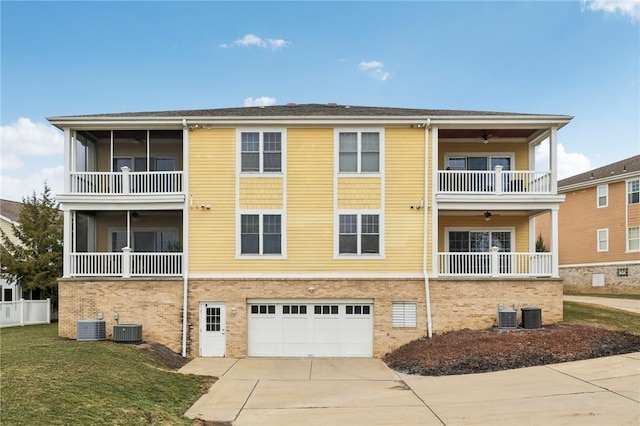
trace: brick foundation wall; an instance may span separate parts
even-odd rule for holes
[[[518,304],[518,323],[522,322],[520,307],[540,307],[543,325],[563,321],[562,280],[544,280],[514,279],[506,281],[481,279],[471,280],[447,280],[441,279],[430,281],[431,295],[432,317],[434,332],[438,334],[453,330],[466,329],[485,329],[497,325],[497,312],[499,304],[503,304],[505,308],[512,309],[514,304]]]
[[[198,326],[199,302],[225,302],[227,308],[226,349],[228,357],[245,357],[247,353],[247,299],[374,299],[374,346],[373,351],[376,358],[404,344],[426,334],[426,314],[424,284],[423,280],[292,280],[232,280],[190,279],[189,284],[189,347],[191,356],[198,356],[199,340]],[[392,301],[404,301],[417,303],[418,328],[391,328]],[[231,315],[231,308],[236,308],[237,312],[235,316]],[[308,287],[314,287],[314,293],[309,292]]]
[[[114,314],[118,312],[120,324],[142,324],[142,340],[161,343],[177,353],[181,352],[182,326],[182,306],[183,280],[151,279],[59,279],[59,315],[58,332],[59,336],[73,339],[77,338],[77,321],[85,319],[98,319],[98,311],[103,313],[106,324],[106,332],[108,340],[112,337],[113,325],[115,325]]]
[[[594,293],[617,294],[623,293],[628,294],[640,294],[640,264],[623,264],[619,265],[614,265],[567,267],[560,267],[560,274],[564,281],[564,289],[565,293]],[[592,286],[592,274],[604,274],[604,286]],[[628,272],[628,277],[618,277],[617,272],[619,268],[626,268]]]
[[[427,327],[424,280],[410,279],[348,279],[320,280],[298,279],[276,280],[232,279],[189,279],[189,292],[187,348],[188,356],[199,356],[199,302],[224,302],[226,306],[226,357],[245,357],[247,352],[247,299],[373,299],[374,357],[380,357],[404,344],[427,334]],[[76,321],[97,318],[98,312],[103,312],[107,325],[107,337],[111,339],[114,312],[119,314],[121,324],[130,323],[143,324],[143,340],[158,342],[177,352],[181,352],[182,326],[182,280],[152,279],[60,279],[59,284],[59,333],[61,337],[76,338]],[[431,279],[430,284],[431,306],[434,335],[460,329],[485,329],[495,325],[497,308],[500,303],[510,308],[516,302],[520,307],[536,306],[541,308],[543,325],[562,321],[562,280],[519,279],[506,281],[479,279],[475,280]],[[392,328],[392,302],[417,302],[417,328]],[[309,292],[309,287],[314,287],[313,293]],[[234,307],[237,314],[231,314]]]

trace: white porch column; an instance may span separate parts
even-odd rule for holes
[[[63,192],[66,194],[70,193],[71,185],[71,174],[74,170],[71,158],[72,142],[72,131],[68,128],[64,128],[64,158],[63,171],[65,178],[63,182]]]
[[[549,150],[550,148],[549,157],[550,161],[551,181],[551,194],[557,194],[557,182],[558,178],[557,167],[557,127],[551,127],[550,131],[549,140]]]
[[[123,254],[122,261],[122,274],[123,278],[128,278],[131,276],[131,272],[130,263],[131,265],[130,256],[131,248],[129,247],[123,247],[122,250]]]
[[[63,277],[71,277],[71,243],[73,239],[71,221],[72,216],[70,211],[64,209],[63,214]]]
[[[499,258],[498,254],[500,249],[499,247],[494,246],[490,248],[490,256],[491,272],[491,276],[494,277],[498,277],[499,275]]]
[[[559,226],[558,223],[558,208],[553,208],[550,212],[550,233],[551,245],[550,249],[552,256],[552,277],[557,278],[559,277],[559,254],[558,231]]]
[[[123,182],[122,180],[123,190],[123,194],[129,194],[130,192],[130,175],[131,169],[127,166],[122,166],[121,169]]]

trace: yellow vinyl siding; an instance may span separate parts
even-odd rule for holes
[[[394,128],[385,130],[385,155],[386,177],[338,178],[334,175],[334,128],[289,128],[287,132],[286,176],[279,178],[257,177],[246,178],[238,177],[238,207],[250,209],[283,208],[283,250],[286,243],[286,259],[268,258],[236,258],[236,143],[234,129],[197,130],[190,133],[190,193],[194,205],[189,211],[190,234],[190,273],[294,274],[299,273],[418,273],[422,271],[424,211],[409,208],[419,203],[424,195],[424,129]],[[380,209],[385,254],[385,258],[366,259],[356,256],[350,259],[334,259],[335,221],[337,214],[334,208],[359,210]],[[211,210],[199,209],[200,204],[211,204]],[[384,185],[386,198],[382,195]]]
[[[529,163],[528,154],[529,152],[527,143],[517,143],[513,142],[505,143],[490,143],[486,145],[480,142],[466,143],[449,142],[445,139],[439,140],[439,156],[438,163],[440,171],[446,168],[445,159],[447,155],[454,154],[465,155],[469,154],[492,155],[502,153],[514,153],[514,159],[513,170],[529,170]]]
[[[423,254],[424,210],[410,209],[410,205],[419,205],[424,195],[424,168],[425,128],[386,128],[385,133],[386,167],[385,190],[385,240],[386,258],[385,262],[380,264],[381,271],[390,271],[420,273],[423,267]],[[425,200],[425,208],[429,201]]]
[[[189,273],[200,273],[225,270],[235,261],[235,216],[236,170],[236,147],[235,128],[227,129],[203,129],[190,132],[189,175],[189,188],[188,195],[192,201],[192,206],[189,210]],[[210,210],[199,208],[203,204],[211,206]]]
[[[352,178],[338,177],[338,209],[381,209],[381,178],[376,177],[364,178]]]
[[[241,177],[239,182],[240,190],[239,194],[240,198],[239,204],[241,209],[283,209],[283,178],[279,177],[263,177],[259,178],[253,177]]]
[[[508,216],[508,213],[503,213],[495,212],[490,222],[485,221],[484,216],[480,213],[475,216],[441,216],[439,219],[439,231],[440,239],[438,243],[438,250],[442,252],[446,251],[445,241],[446,237],[445,228],[470,228],[476,230],[483,230],[490,231],[496,229],[515,228],[515,244],[512,248],[512,252],[529,252],[529,218],[525,216]]]

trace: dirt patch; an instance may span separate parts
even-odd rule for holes
[[[149,355],[158,361],[164,368],[172,370],[178,370],[192,359],[182,357],[181,355],[158,343],[152,342],[146,342],[135,346],[141,351]]]
[[[466,374],[495,371],[594,358],[640,351],[640,336],[633,335],[580,325],[556,324],[536,330],[500,330],[496,329],[476,331],[465,330],[436,335],[431,339],[425,337],[411,342],[386,355],[383,360],[393,369],[403,373],[432,376]]]

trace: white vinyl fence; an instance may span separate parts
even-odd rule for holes
[[[38,324],[47,324],[51,322],[51,306],[50,299],[42,300],[28,300],[20,299],[19,301],[5,302],[0,302],[0,327],[20,326]]]

